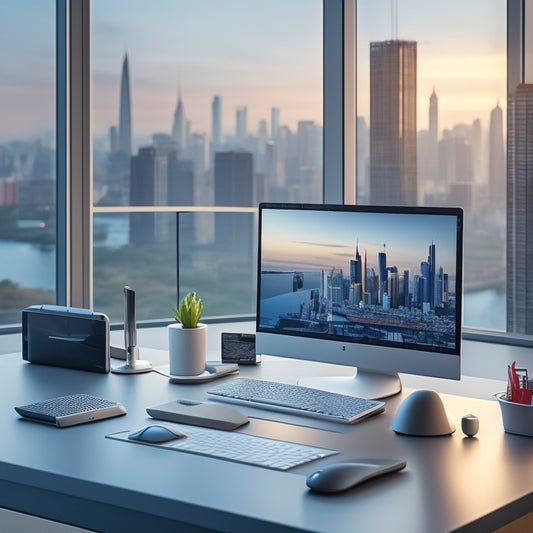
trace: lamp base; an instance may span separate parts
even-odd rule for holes
[[[111,368],[111,373],[128,374],[133,374],[150,372],[153,368],[151,362],[144,360],[136,360],[133,365],[127,363],[118,367]]]

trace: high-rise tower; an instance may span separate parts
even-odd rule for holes
[[[429,101],[429,141],[430,145],[433,144],[436,146],[438,141],[438,98],[434,88]]]
[[[496,107],[490,112],[489,141],[489,187],[490,201],[493,206],[504,206],[505,190],[505,161],[503,131],[503,112],[498,102]]]
[[[356,245],[355,259],[350,259],[350,283],[353,284],[358,283],[363,284],[362,266],[361,257],[359,253],[358,246],[358,242],[357,240]]]
[[[123,62],[122,69],[120,95],[120,108],[119,121],[118,144],[118,152],[131,156],[132,150],[131,146],[132,142],[131,115],[130,85],[129,74],[128,57],[126,52]]]
[[[254,179],[254,158],[253,153],[246,150],[235,150],[216,153],[214,163],[214,178],[215,206],[239,206],[248,207],[254,205],[256,195],[255,188],[257,183]],[[215,213],[215,242],[225,251],[237,249],[243,242],[248,243],[253,242],[253,225],[248,217],[233,213]]]
[[[277,107],[272,107],[271,110],[271,131],[270,138],[275,141],[278,137],[279,133],[280,117],[280,109]]]
[[[417,205],[417,146],[416,123],[417,73],[417,43],[413,41],[392,40],[370,43],[370,202],[374,204]]]
[[[525,334],[533,334],[533,164],[533,105],[533,84],[520,83],[513,93],[509,93],[508,104],[507,185],[507,331]]]
[[[178,99],[174,115],[172,130],[172,136],[179,150],[186,147],[186,120],[185,111],[181,96],[181,87],[178,82]]]
[[[247,106],[238,106],[236,110],[236,137],[237,141],[242,143],[246,141],[247,135]]]
[[[221,96],[215,95],[212,102],[211,107],[212,115],[211,138],[211,142],[214,147],[220,146],[222,143],[222,107]]]

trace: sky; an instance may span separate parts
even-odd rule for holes
[[[419,272],[420,263],[427,260],[430,245],[434,243],[436,247],[436,263],[451,275],[455,275],[456,220],[454,216],[432,215],[417,215],[366,213],[354,213],[339,211],[263,210],[262,237],[262,268],[276,270],[318,270],[330,268],[342,268],[345,276],[349,274],[349,261],[354,258],[357,242],[361,258],[367,251],[367,267],[373,267],[377,271],[377,253],[385,251],[387,255],[387,266],[397,266],[400,273],[406,269]]]
[[[439,129],[450,128],[459,123],[471,124],[475,118],[481,119],[483,128],[488,129],[490,112],[499,100],[501,108],[506,108],[506,2],[502,0],[397,0],[397,25],[391,24],[392,2],[388,0],[359,0],[357,26],[359,47],[357,56],[358,66],[358,114],[369,120],[369,42],[392,39],[396,34],[398,39],[417,41],[417,93],[418,101],[417,118],[419,130],[428,128],[429,98],[434,89],[438,97],[439,111]]]
[[[124,54],[128,53],[131,83],[133,135],[150,135],[155,132],[170,132],[178,91],[178,78],[187,117],[192,121],[193,131],[210,133],[210,103],[216,93],[222,96],[224,133],[234,133],[235,107],[247,105],[249,130],[254,131],[260,118],[269,120],[271,106],[281,108],[281,123],[295,128],[298,120],[313,120],[322,124],[322,0],[156,0],[92,0],[93,122],[96,135],[107,134],[109,127],[118,123],[120,73]],[[428,101],[433,88],[438,93],[441,128],[481,118],[483,127],[488,127],[488,114],[498,101],[505,106],[505,0],[398,0],[398,37],[418,41],[418,129],[427,128]],[[54,0],[2,0],[0,7],[0,140],[12,135],[23,136],[33,131],[53,129],[55,110],[55,15]],[[358,113],[368,117],[368,50],[370,41],[388,39],[395,33],[391,26],[391,0],[358,0]]]
[[[187,118],[191,120],[193,131],[210,133],[211,103],[216,93],[222,96],[224,133],[234,133],[235,108],[247,105],[249,129],[255,129],[260,118],[270,120],[270,107],[281,107],[281,121],[295,128],[298,120],[314,120],[322,124],[322,0],[272,0],[265,2],[254,0],[195,0],[158,0],[147,25],[145,2],[126,0],[93,0],[94,123],[97,131],[108,130],[110,117],[118,117],[120,71],[124,54],[128,53],[131,82],[133,130],[170,132],[178,93],[178,79]]]

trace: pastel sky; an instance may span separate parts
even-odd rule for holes
[[[450,128],[459,123],[471,124],[475,118],[481,119],[482,127],[488,128],[490,111],[499,103],[505,109],[506,97],[506,0],[449,0],[443,1],[397,0],[397,39],[417,40],[417,85],[418,107],[417,113],[418,129],[428,129],[429,98],[434,88],[438,97],[439,109],[439,129]],[[391,39],[396,32],[396,27],[391,24],[391,0],[363,0],[358,3],[358,42],[364,44],[358,48],[358,115],[369,117],[369,42]]]
[[[427,260],[429,245],[434,243],[436,247],[436,261],[448,274],[455,274],[456,220],[454,216],[381,214],[373,213],[354,213],[335,211],[263,210],[262,243],[263,268],[275,270],[318,270],[330,268],[342,268],[345,275],[349,274],[349,261],[354,258],[357,240],[360,256],[367,252],[367,267],[377,268],[377,254],[385,250],[387,257],[387,266],[397,266],[401,273],[404,269],[419,272],[420,263]]]
[[[92,0],[94,106],[92,114],[96,134],[106,134],[110,126],[118,122],[120,74],[124,54],[128,52],[131,81],[133,135],[149,135],[155,132],[169,132],[177,99],[179,77],[185,109],[194,131],[210,132],[210,107],[214,94],[222,95],[225,133],[234,133],[235,106],[247,105],[249,129],[254,132],[260,119],[269,119],[271,106],[281,108],[281,122],[295,128],[298,120],[314,120],[322,124],[322,0],[153,0]],[[418,129],[427,128],[427,110],[429,96],[434,87],[439,97],[440,125],[446,127],[480,118],[484,127],[488,127],[488,114],[499,98],[503,108],[505,103],[505,0],[398,0],[398,37],[418,41]],[[0,4],[0,140],[28,135],[36,131],[53,131],[55,111],[55,0],[3,0]],[[358,113],[368,116],[368,42],[391,38],[391,0],[359,0],[358,5]]]

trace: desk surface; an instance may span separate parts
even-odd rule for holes
[[[490,531],[533,510],[533,439],[504,433],[497,402],[442,394],[446,406],[458,424],[458,430],[450,437],[420,438],[396,435],[390,428],[396,410],[408,390],[386,402],[386,412],[353,426],[325,423],[276,413],[256,412],[261,418],[253,418],[242,432],[338,449],[342,455],[281,472],[201,456],[130,444],[104,438],[110,433],[142,427],[150,420],[144,409],[181,397],[204,399],[211,384],[175,385],[157,373],[134,375],[106,375],[28,364],[16,353],[0,359],[0,420],[3,426],[0,439],[0,506],[95,530],[130,532],[133,523],[136,530],[174,531],[179,523],[185,530],[260,531],[370,532],[381,531],[407,532]],[[13,406],[80,391],[123,402],[128,412],[127,416],[64,429],[24,421],[16,415]],[[379,457],[406,458],[408,467],[402,472],[373,481],[340,495],[326,496],[310,493],[305,484],[305,477],[324,463],[350,457]],[[303,376],[349,374],[354,370],[336,366],[266,357],[259,367],[241,367],[240,375],[291,382]],[[466,439],[460,431],[460,418],[471,411],[480,418],[480,430],[476,438]],[[164,352],[143,352],[142,357],[164,364]]]

